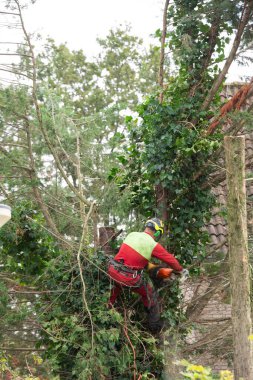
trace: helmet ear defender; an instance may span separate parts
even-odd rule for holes
[[[161,231],[159,230],[154,233],[154,237],[159,238],[161,234]]]
[[[160,239],[162,235],[162,234],[161,230],[156,230],[154,233],[154,238],[157,243]]]
[[[156,218],[151,218],[153,219],[150,219],[146,222],[145,227],[147,227],[153,230],[154,232],[154,237],[159,239],[162,235],[164,232],[164,225],[162,221],[160,219]]]

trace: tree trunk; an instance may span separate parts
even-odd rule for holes
[[[165,232],[167,231],[168,213],[168,192],[160,183],[158,186],[157,184],[155,188],[156,200],[156,205],[158,212],[158,217],[159,217],[164,221],[165,225]]]
[[[178,344],[180,340],[180,336],[178,336],[177,332],[171,329],[166,331],[163,335],[164,360],[163,375],[162,379],[167,380],[179,380],[183,378],[183,377],[179,372],[184,369],[180,367],[179,366],[177,362],[181,359],[181,355],[180,353],[181,349]]]
[[[244,7],[235,37],[234,41],[229,54],[223,68],[209,91],[207,96],[200,110],[206,110],[209,106],[211,102],[218,90],[228,72],[229,69],[232,63],[235,58],[237,52],[245,29],[248,23],[252,16],[253,2],[252,0],[244,2]]]
[[[163,101],[163,94],[164,88],[163,90],[164,82],[164,68],[165,48],[165,43],[167,31],[167,13],[169,4],[169,0],[166,0],[165,3],[163,15],[163,24],[161,42],[160,62],[159,69],[159,75],[158,82],[161,89],[160,88],[159,102],[162,103]]]
[[[95,210],[95,212],[93,214],[93,234],[94,244],[94,248],[96,251],[99,245],[98,230],[98,217],[97,210]]]
[[[115,229],[112,227],[100,227],[99,230],[99,244],[100,248],[104,251],[106,255],[111,255],[115,254],[115,252],[111,245],[112,240],[115,235]]]
[[[245,169],[245,136],[236,137],[226,136],[225,141],[226,166],[228,193],[228,203],[229,257],[230,271],[231,293],[232,316],[233,336],[234,360],[234,375],[235,380],[243,379],[244,380],[253,380],[253,354],[252,343],[248,338],[252,331],[250,296],[250,279],[248,255],[247,221],[246,208]]]
[[[161,42],[160,58],[159,71],[158,83],[160,87],[159,101],[162,105],[163,100],[164,82],[164,69],[165,49],[165,45],[167,30],[167,14],[170,0],[165,0],[165,4],[163,14],[163,22]],[[167,207],[168,199],[167,190],[160,184],[155,186],[155,190],[157,207],[159,211],[158,217],[160,217],[165,223],[165,233],[167,229],[168,213]]]

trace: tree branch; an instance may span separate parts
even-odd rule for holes
[[[32,187],[34,194],[35,198],[37,201],[43,214],[48,225],[54,233],[56,236],[60,237],[60,234],[52,218],[48,209],[48,208],[43,200],[42,195],[38,186],[35,185],[35,183],[38,183],[38,177],[36,171],[35,161],[33,156],[32,143],[30,127],[30,125],[27,117],[25,120],[25,126],[27,138],[28,152],[29,152],[30,162],[31,169],[30,174],[32,185],[33,183]]]
[[[69,187],[78,198],[84,203],[89,206],[92,204],[83,196],[77,190],[70,181],[61,164],[61,162],[50,140],[46,130],[44,127],[42,116],[40,108],[37,97],[37,77],[36,62],[33,47],[29,36],[26,30],[23,19],[21,10],[20,5],[18,0],[14,0],[19,10],[22,29],[24,33],[26,40],[28,44],[31,55],[33,72],[32,75],[32,84],[33,82],[32,89],[33,101],[35,106],[38,123],[43,136],[48,147],[55,160],[57,166],[62,176]]]
[[[15,15],[20,16],[20,14],[19,13],[15,13],[11,12],[0,11],[0,14],[4,14]]]
[[[245,1],[245,5],[242,14],[240,22],[237,31],[231,50],[228,57],[222,70],[209,92],[201,107],[201,110],[206,110],[209,106],[218,89],[222,83],[228,71],[228,70],[232,63],[239,47],[244,30],[247,25],[249,20],[252,15],[253,5],[253,0],[248,0],[250,1]]]
[[[86,286],[83,275],[83,271],[81,261],[81,253],[83,249],[83,245],[86,237],[87,237],[87,227],[88,221],[93,210],[93,206],[95,205],[95,200],[91,205],[88,213],[84,220],[82,236],[81,237],[79,248],[77,255],[77,259],[82,286],[82,294],[83,304],[87,311],[90,320],[91,326],[91,342],[92,354],[94,351],[94,327],[91,313],[87,303],[86,296]]]
[[[1,152],[9,159],[19,167],[23,167],[21,168],[25,170],[30,174],[30,168],[22,166],[20,166],[20,162],[13,157],[11,155],[7,150],[0,145],[0,152]]]
[[[160,91],[159,100],[161,104],[163,100],[163,93],[164,73],[164,67],[165,47],[165,43],[167,31],[167,12],[169,4],[169,0],[166,0],[165,3],[163,15],[163,25],[161,41],[161,50],[160,57],[159,74],[158,83],[161,89]]]
[[[253,89],[253,76],[251,80],[249,83],[248,83],[242,86],[230,100],[220,109],[220,113],[216,119],[212,121],[208,128],[206,132],[206,136],[207,135],[213,134],[215,130],[219,125],[222,120],[226,115],[227,113],[235,110],[239,110],[241,107],[245,102],[247,98],[248,93]]]
[[[34,351],[39,352],[46,351],[46,349],[38,349],[34,347],[35,348],[18,348],[12,347],[14,348],[6,347],[0,347],[0,350],[3,351],[27,351],[32,352]]]

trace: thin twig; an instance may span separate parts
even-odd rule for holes
[[[83,303],[88,313],[91,324],[91,335],[92,333],[91,340],[91,350],[93,354],[94,352],[94,327],[91,313],[87,303],[86,296],[86,286],[83,275],[82,270],[83,272],[81,261],[81,252],[83,251],[83,247],[87,232],[87,227],[88,221],[95,205],[95,200],[91,205],[88,213],[85,219],[85,221],[83,226],[83,230],[80,242],[79,249],[77,255],[77,259],[79,270],[79,272],[82,284],[82,295]]]
[[[133,361],[134,375],[133,380],[136,380],[137,369],[136,360],[136,352],[134,347],[128,334],[127,324],[126,315],[126,310],[124,307],[124,317],[125,323],[123,329],[125,335],[129,343],[133,353]]]

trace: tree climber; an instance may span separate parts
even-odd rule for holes
[[[164,231],[164,226],[162,221],[157,218],[152,218],[146,222],[144,232],[132,232],[126,237],[114,259],[110,259],[110,263],[108,273],[115,283],[112,289],[109,301],[107,306],[112,307],[124,287],[129,287],[133,292],[138,293],[141,297],[142,302],[148,314],[148,326],[151,332],[157,332],[161,330],[162,326],[162,322],[160,318],[160,313],[158,299],[155,291],[151,285],[145,282],[142,275],[144,269],[153,257],[157,258],[165,263],[177,273],[183,273],[183,269],[175,257],[158,243]]]

